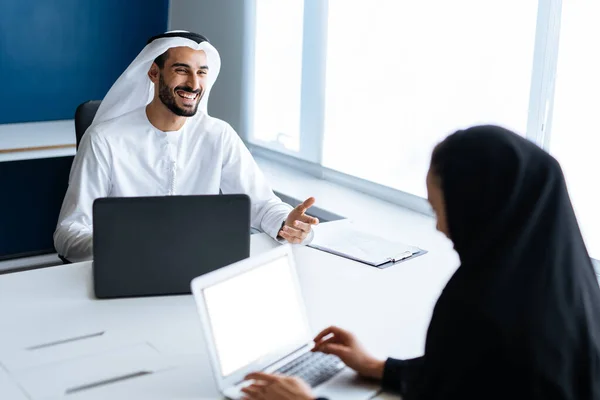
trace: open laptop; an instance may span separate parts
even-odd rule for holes
[[[248,257],[250,248],[250,198],[245,195],[191,195],[183,196],[100,198],[93,203],[93,270],[95,297],[104,298],[180,294],[190,293],[190,282],[193,278]]]
[[[242,261],[194,279],[191,285],[198,309],[209,352],[212,369],[219,391],[230,399],[242,398],[241,388],[251,383],[243,380],[246,374],[257,371],[299,376],[312,386],[317,396],[349,400],[356,399],[369,399],[378,392],[378,384],[360,379],[335,356],[310,351],[314,345],[309,327],[296,272],[291,246],[286,244],[262,254]]]

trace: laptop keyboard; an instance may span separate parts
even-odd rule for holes
[[[314,387],[330,379],[344,368],[344,365],[338,357],[317,352],[309,352],[278,369],[275,373],[291,376],[295,376],[301,378],[312,387]]]

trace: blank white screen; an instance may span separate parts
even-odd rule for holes
[[[309,332],[305,322],[299,294],[296,287],[286,255],[254,269],[204,289],[204,294],[209,318],[222,375],[227,376],[264,356],[305,340]]]

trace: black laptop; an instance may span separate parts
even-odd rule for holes
[[[248,257],[250,249],[250,198],[245,195],[192,195],[186,196],[103,198],[95,200],[93,206],[93,273],[95,296],[101,298],[166,295],[191,293],[190,282],[194,278]]]

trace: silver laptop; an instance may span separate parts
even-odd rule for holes
[[[260,255],[249,258],[194,279],[190,285],[199,311],[214,376],[220,392],[230,399],[238,399],[242,397],[241,389],[251,383],[243,380],[246,374],[257,371],[298,376],[311,385],[316,396],[344,399],[368,399],[377,394],[379,385],[359,378],[335,356],[310,351],[313,346],[313,336],[309,326],[297,276],[291,245],[283,245]]]

